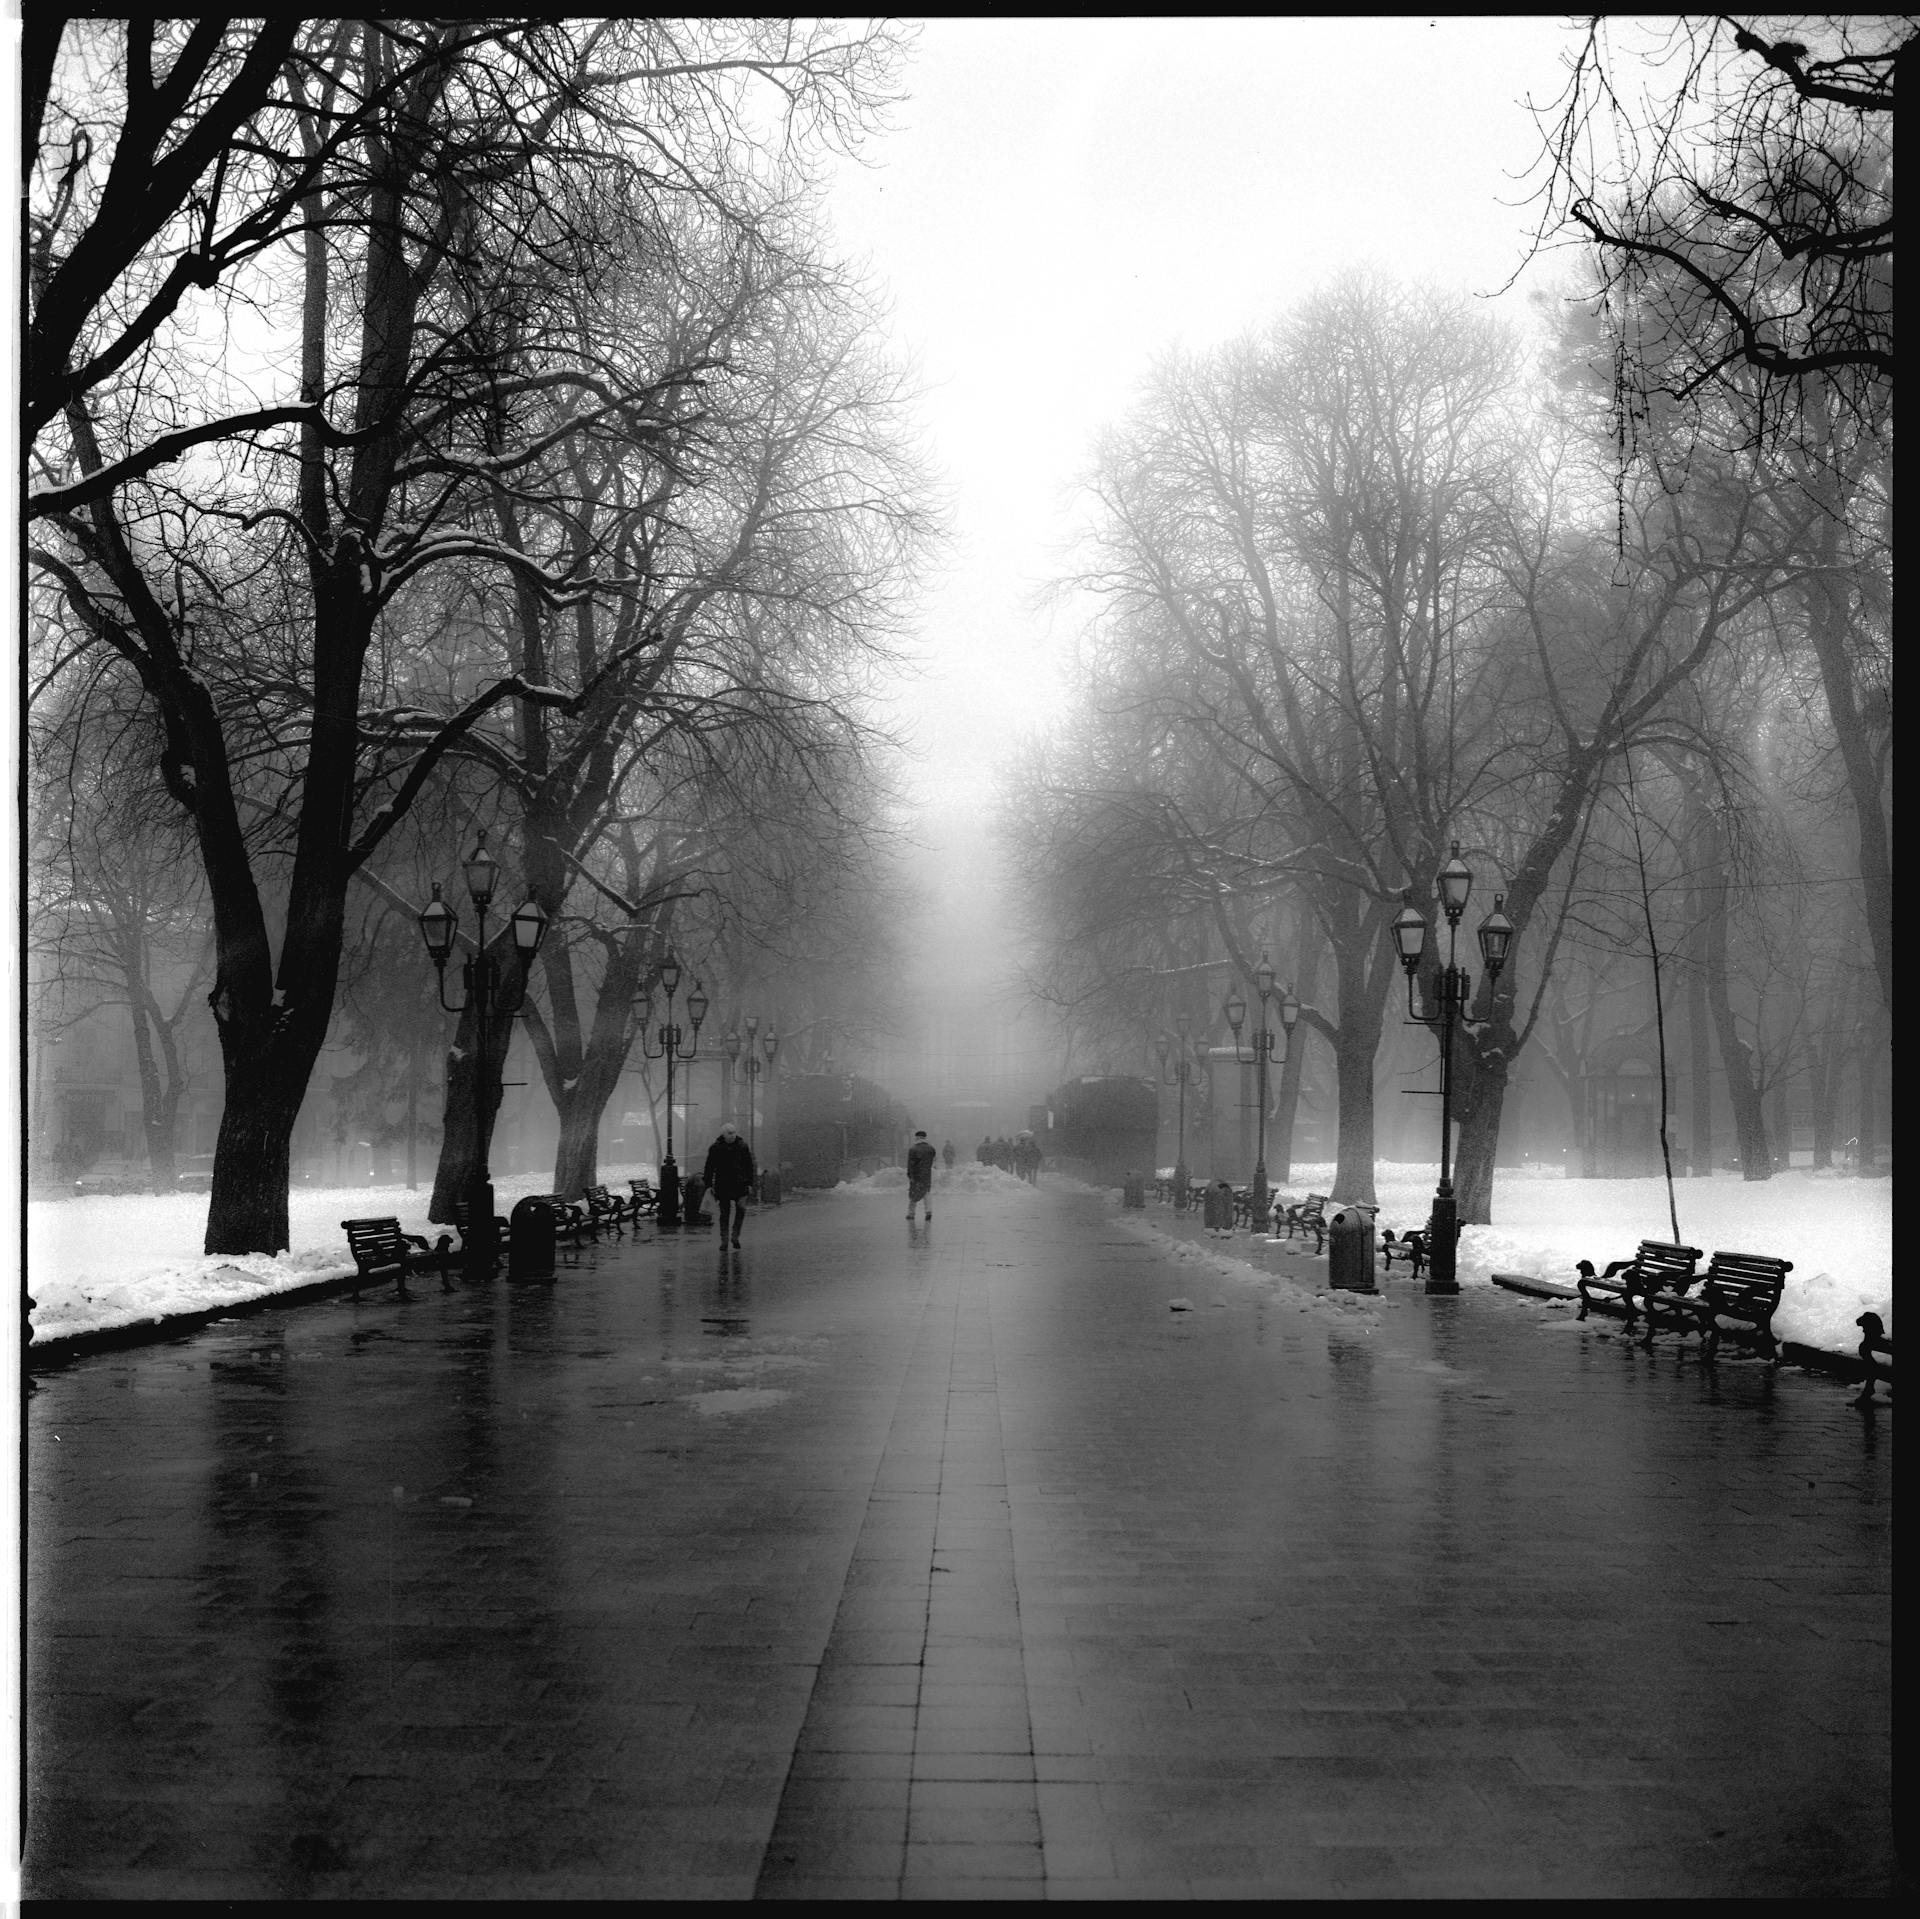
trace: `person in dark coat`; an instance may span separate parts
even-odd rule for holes
[[[746,1200],[756,1184],[756,1169],[751,1148],[732,1123],[727,1122],[710,1147],[704,1167],[704,1181],[718,1204],[720,1243],[739,1246]]]
[[[907,1154],[908,1194],[907,1220],[912,1222],[916,1205],[924,1202],[926,1220],[931,1221],[930,1191],[933,1178],[936,1152],[923,1129],[917,1132]]]

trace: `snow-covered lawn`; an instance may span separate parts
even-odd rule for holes
[[[1873,1309],[1891,1330],[1891,1183],[1795,1169],[1752,1184],[1734,1174],[1674,1182],[1682,1242],[1705,1249],[1765,1253],[1793,1260],[1773,1329],[1780,1338],[1825,1351],[1851,1352],[1859,1346],[1858,1314]],[[1572,1180],[1544,1167],[1538,1172],[1502,1170],[1496,1175],[1492,1225],[1463,1228],[1457,1270],[1462,1284],[1489,1284],[1492,1271],[1526,1274],[1573,1284],[1575,1262],[1584,1256],[1602,1270],[1609,1260],[1630,1256],[1640,1238],[1671,1238],[1666,1185],[1661,1178]],[[1438,1166],[1380,1162],[1376,1169],[1380,1225],[1398,1231],[1425,1225],[1437,1179]],[[1331,1191],[1332,1164],[1294,1166],[1290,1192]]]
[[[114,1328],[176,1313],[215,1308],[352,1272],[339,1222],[348,1217],[397,1215],[404,1230],[429,1233],[426,1187],[299,1189],[290,1198],[290,1251],[279,1256],[202,1256],[205,1195],[122,1196],[29,1202],[29,1290],[37,1300],[32,1321],[38,1338]],[[1773,1253],[1795,1262],[1774,1328],[1785,1339],[1839,1353],[1858,1346],[1857,1314],[1876,1310],[1891,1330],[1891,1182],[1794,1171],[1752,1185],[1732,1175],[1677,1183],[1682,1238],[1703,1248]],[[1584,1181],[1505,1171],[1495,1180],[1495,1226],[1469,1226],[1462,1234],[1459,1269],[1463,1284],[1488,1284],[1492,1270],[1521,1272],[1571,1283],[1575,1260],[1625,1257],[1640,1238],[1670,1235],[1664,1183],[1657,1179]],[[1376,1172],[1381,1224],[1401,1229],[1424,1224],[1438,1170],[1432,1166],[1382,1163]],[[1008,1173],[963,1161],[934,1191],[1039,1195]],[[900,1198],[905,1172],[889,1168],[834,1189],[836,1199]],[[520,1196],[549,1189],[550,1174],[527,1173],[495,1181],[496,1207],[504,1214]],[[1331,1165],[1296,1165],[1290,1191],[1331,1190]],[[604,1168],[606,1183],[620,1191],[631,1174],[654,1175],[650,1166]]]
[[[400,1185],[294,1189],[289,1197],[290,1250],[279,1255],[202,1255],[208,1201],[204,1194],[101,1196],[28,1203],[28,1290],[36,1302],[31,1321],[37,1339],[106,1330],[170,1315],[219,1307],[353,1273],[340,1223],[347,1218],[397,1216],[403,1230],[436,1239],[446,1229],[428,1224],[429,1185],[413,1190]],[[551,1173],[524,1173],[494,1180],[496,1210],[504,1215],[521,1196],[551,1190]],[[603,1181],[623,1192],[629,1175],[655,1177],[657,1168],[636,1165],[603,1168]]]

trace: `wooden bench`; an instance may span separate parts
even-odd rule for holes
[[[576,1243],[583,1237],[590,1235],[597,1237],[599,1222],[582,1202],[570,1200],[556,1193],[529,1195],[539,1201],[553,1216],[556,1239]]]
[[[1876,1381],[1885,1380],[1891,1395],[1892,1369],[1891,1362],[1892,1342],[1879,1315],[1868,1310],[1859,1316],[1856,1322],[1863,1334],[1858,1350],[1864,1374],[1862,1390],[1853,1403],[1864,1406],[1876,1403],[1874,1392]]]
[[[1650,1346],[1656,1332],[1667,1330],[1700,1336],[1702,1361],[1712,1363],[1725,1333],[1760,1348],[1771,1363],[1779,1363],[1781,1349],[1771,1330],[1771,1319],[1780,1302],[1786,1273],[1792,1270],[1793,1261],[1764,1255],[1715,1251],[1696,1292],[1652,1290],[1640,1296],[1647,1327],[1641,1344]]]
[[[1613,1261],[1600,1273],[1584,1258],[1576,1263],[1577,1289],[1582,1303],[1576,1318],[1584,1320],[1593,1306],[1622,1311],[1630,1331],[1640,1313],[1636,1303],[1655,1290],[1669,1297],[1684,1296],[1696,1281],[1701,1248],[1644,1239],[1631,1259]]]
[[[1428,1240],[1425,1230],[1411,1229],[1396,1238],[1393,1228],[1383,1230],[1382,1249],[1385,1264],[1389,1272],[1396,1257],[1410,1263],[1413,1277],[1419,1278],[1426,1268],[1428,1257]]]
[[[1245,1227],[1258,1231],[1269,1231],[1277,1196],[1269,1187],[1265,1196],[1266,1204],[1265,1213],[1256,1212],[1254,1189],[1250,1187],[1234,1188],[1233,1211],[1233,1222],[1236,1227]]]
[[[643,1178],[634,1177],[629,1179],[630,1193],[629,1205],[630,1217],[637,1218],[657,1216],[658,1194],[650,1182]]]
[[[504,1215],[495,1214],[494,1219],[495,1236],[494,1245],[495,1264],[506,1255],[509,1242],[509,1221]],[[458,1229],[464,1244],[468,1234],[469,1207],[465,1201],[457,1201],[452,1204],[453,1222]]]
[[[408,1272],[438,1266],[445,1290],[451,1290],[449,1271],[450,1235],[442,1234],[435,1246],[422,1236],[403,1232],[396,1216],[342,1220],[356,1268],[356,1293],[362,1284],[390,1273],[395,1277],[399,1297],[408,1298],[405,1282]]]
[[[1287,1205],[1285,1211],[1286,1237],[1291,1238],[1297,1231],[1303,1235],[1310,1231],[1316,1239],[1316,1254],[1324,1250],[1325,1236],[1325,1209],[1329,1200],[1329,1195],[1311,1192],[1304,1201]]]
[[[583,1190],[583,1200],[596,1227],[602,1224],[610,1224],[623,1233],[625,1221],[632,1216],[629,1200],[612,1194],[604,1184],[586,1186]]]

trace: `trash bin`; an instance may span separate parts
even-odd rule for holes
[[[1144,1176],[1136,1172],[1126,1176],[1123,1185],[1123,1207],[1131,1209],[1144,1209],[1146,1202]]]
[[[509,1249],[508,1278],[515,1279],[552,1276],[555,1272],[556,1254],[556,1233],[554,1212],[541,1196],[528,1196],[516,1203],[509,1220]]]
[[[1330,1285],[1334,1288],[1370,1293],[1377,1292],[1373,1227],[1378,1207],[1348,1201],[1328,1216],[1327,1232]]]
[[[703,1228],[712,1224],[712,1216],[702,1210],[707,1189],[703,1180],[697,1175],[688,1175],[682,1180],[681,1191],[682,1224],[684,1228]]]
[[[761,1172],[759,1179],[758,1197],[761,1205],[781,1205],[781,1175],[777,1170],[768,1169]]]

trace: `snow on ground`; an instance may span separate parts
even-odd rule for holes
[[[91,1196],[28,1202],[28,1291],[36,1301],[31,1321],[37,1339],[114,1329],[174,1314],[212,1309],[354,1273],[340,1222],[348,1218],[398,1216],[402,1229],[435,1240],[446,1229],[429,1224],[430,1186],[414,1190],[402,1186],[296,1187],[289,1195],[289,1250],[277,1256],[202,1254],[208,1202],[205,1194]],[[525,1194],[551,1191],[551,1173],[524,1173],[494,1180],[496,1210],[504,1214]],[[637,1165],[604,1169],[604,1182],[622,1191],[629,1175],[655,1177],[655,1168]]]
[[[33,1328],[39,1338],[110,1329],[173,1314],[221,1307],[352,1272],[339,1222],[350,1217],[396,1215],[404,1230],[436,1237],[426,1218],[429,1190],[365,1186],[294,1190],[289,1203],[291,1249],[278,1257],[201,1255],[207,1203],[205,1195],[103,1196],[28,1203],[29,1289],[35,1299]],[[1683,1241],[1706,1248],[1778,1254],[1795,1262],[1774,1327],[1782,1338],[1834,1352],[1856,1349],[1858,1313],[1873,1309],[1891,1329],[1891,1183],[1795,1170],[1752,1184],[1731,1175],[1675,1183]],[[1663,1180],[1566,1180],[1554,1169],[1503,1171],[1496,1176],[1493,1225],[1464,1228],[1458,1267],[1463,1284],[1488,1284],[1495,1269],[1572,1282],[1577,1258],[1604,1263],[1631,1254],[1637,1240],[1671,1235]],[[1376,1175],[1381,1224],[1400,1229],[1425,1224],[1438,1168],[1382,1162]],[[938,1176],[935,1195],[1038,1195],[1013,1174],[969,1160]],[[840,1200],[901,1196],[906,1173],[895,1166],[838,1185],[829,1196]],[[497,1178],[496,1206],[504,1214],[525,1194],[549,1190],[550,1173]],[[1331,1164],[1295,1166],[1290,1192],[1331,1191]],[[605,1183],[620,1191],[630,1175],[655,1176],[656,1168],[639,1165],[604,1168]],[[1078,1186],[1043,1171],[1043,1183]]]
[[[1891,1332],[1891,1183],[1795,1169],[1755,1183],[1733,1174],[1674,1182],[1682,1243],[1717,1250],[1772,1254],[1794,1261],[1773,1326],[1778,1337],[1817,1349],[1850,1353],[1859,1347],[1858,1314],[1875,1310]],[[1672,1238],[1666,1186],[1663,1178],[1568,1180],[1555,1168],[1501,1170],[1496,1174],[1492,1225],[1463,1227],[1457,1264],[1461,1283],[1489,1284],[1494,1270],[1571,1283],[1580,1257],[1603,1269],[1609,1261],[1630,1256],[1641,1238]],[[1438,1166],[1384,1162],[1375,1167],[1380,1226],[1400,1231],[1425,1225],[1437,1179]],[[1288,1192],[1332,1191],[1333,1165],[1295,1165]]]

